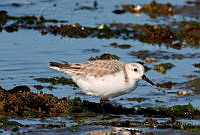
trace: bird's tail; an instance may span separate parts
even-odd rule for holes
[[[66,62],[62,63],[54,62],[50,62],[49,65],[50,68],[60,71],[62,71],[62,69],[66,69],[70,67],[70,64]]]

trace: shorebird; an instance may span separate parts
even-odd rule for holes
[[[76,84],[87,94],[95,96],[101,98],[101,100],[106,100],[117,97],[121,95],[129,93],[133,91],[137,87],[138,83],[140,80],[144,80],[151,84],[152,85],[154,85],[154,83],[144,75],[144,66],[139,63],[130,63],[126,64],[122,62],[114,60],[95,60],[95,61],[80,63],[71,63],[65,62],[61,63],[55,62],[50,62],[50,63],[49,67],[56,70],[63,72],[71,76],[71,77]]]

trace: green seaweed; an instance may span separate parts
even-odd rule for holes
[[[152,108],[154,107],[142,108],[138,108],[137,113],[138,114],[145,114],[146,116],[155,117],[170,117],[174,119],[175,118],[179,118],[196,119],[200,119],[200,117],[197,115],[200,111],[194,107],[190,104],[186,105],[177,105],[170,107],[166,108],[162,107],[158,107]]]
[[[118,44],[115,42],[111,43],[110,46],[117,48],[123,49],[127,49],[131,48],[131,45],[127,44]]]
[[[169,129],[167,128],[176,129],[185,130],[194,132],[198,132],[200,131],[199,128],[200,130],[200,125],[194,125],[189,123],[185,123],[174,120],[170,120],[163,122],[158,122],[157,120],[150,118],[149,119],[145,119],[145,120],[141,122],[137,121],[125,120],[118,120],[102,121],[96,122],[92,122],[88,125],[101,125],[106,126],[123,127],[142,127],[140,126],[145,127],[150,127],[154,128]]]
[[[110,54],[104,53],[106,54],[103,54],[99,56],[89,58],[90,61],[95,60],[119,60],[119,57],[116,55]]]
[[[52,85],[56,85],[60,84],[65,85],[69,85],[73,87],[78,87],[76,83],[72,81],[74,80],[63,77],[54,77],[50,78],[35,78],[33,79],[39,82],[46,83],[51,83]]]
[[[187,88],[195,91],[199,91],[200,89],[200,78],[196,78],[192,80],[191,80],[186,83],[183,83],[188,85],[186,86]]]
[[[141,97],[137,97],[139,98],[127,98],[128,101],[135,101],[139,102],[139,103],[144,101],[148,99]]]
[[[173,16],[176,12],[176,10],[170,3],[164,4],[155,2],[157,1],[152,1],[151,3],[147,4],[144,5],[142,9],[142,11],[149,15],[150,17],[155,18],[157,17],[155,16],[165,16],[169,17]]]
[[[174,65],[170,63],[165,63],[161,64],[155,65],[154,70],[158,71],[160,73],[165,74],[167,70],[168,70],[174,67]]]
[[[49,33],[55,35],[61,35],[62,37],[79,38],[96,37],[100,39],[105,38],[112,38],[131,39],[135,39],[145,43],[162,45],[179,50],[188,46],[192,48],[199,48],[200,42],[200,23],[196,21],[186,21],[174,22],[173,25],[165,25],[135,24],[129,24],[113,23],[109,25],[104,24],[100,24],[99,26],[94,27],[90,27],[82,26],[81,24],[77,23],[70,25],[63,25],[65,24],[57,25],[46,25],[46,23],[63,23],[67,22],[63,20],[59,20],[51,19],[49,20],[44,18],[43,16],[39,17],[31,16],[20,16],[22,17],[8,15],[7,12],[2,10],[0,13],[0,31],[6,30],[8,32],[14,32],[20,29],[31,29],[40,31],[42,35]],[[173,7],[169,4],[162,4],[153,2],[149,4],[150,9],[152,12],[157,11],[160,13],[168,14],[168,12],[160,12],[158,11],[165,9],[167,11],[170,9],[169,13],[174,13]],[[132,46],[124,44],[115,46],[122,49],[128,49]],[[147,10],[145,4],[141,11]],[[163,8],[159,8],[163,6]]]
[[[96,103],[84,100],[82,100],[78,97],[71,100],[72,108],[72,113],[90,113],[88,112],[97,113],[101,113],[99,114],[103,113],[116,114],[134,114],[135,109],[133,108],[129,108],[123,107],[120,105],[112,105],[112,104],[108,102],[102,103]]]
[[[15,121],[10,121],[7,119],[3,117],[0,117],[0,128],[6,128],[12,126],[16,126],[23,127],[23,124],[20,123]]]

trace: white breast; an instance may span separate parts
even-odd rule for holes
[[[122,71],[111,75],[107,75],[102,77],[98,77],[96,78],[92,76],[81,77],[73,76],[72,77],[72,78],[83,91],[87,94],[93,95],[102,98],[112,98],[128,93],[132,91],[136,88],[137,81],[128,78],[128,82],[125,81],[124,73]]]

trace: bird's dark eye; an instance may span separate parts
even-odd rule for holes
[[[134,71],[137,72],[139,70],[136,68],[134,68]]]

